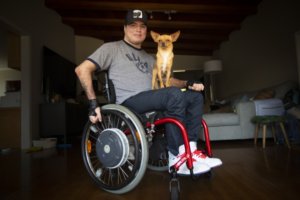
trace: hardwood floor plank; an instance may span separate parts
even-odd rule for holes
[[[0,199],[28,199],[32,200],[39,199],[90,200],[88,199],[115,200],[133,199],[158,200],[169,199],[169,181],[170,175],[166,172],[157,172],[148,170],[141,182],[134,190],[126,194],[120,195],[111,194],[100,189],[96,186],[88,175],[84,167],[81,157],[80,146],[76,144],[67,149],[51,149],[33,153],[22,152],[14,149],[6,153],[0,153],[0,175],[1,179],[0,186]],[[223,165],[214,169],[211,177],[201,177],[195,181],[188,177],[180,177],[181,195],[181,199],[225,199],[297,199],[300,194],[300,149],[299,145],[293,145],[291,151],[285,145],[277,145],[268,140],[265,150],[259,145],[255,147],[252,140],[250,141],[240,141],[212,142],[213,155],[222,159]]]

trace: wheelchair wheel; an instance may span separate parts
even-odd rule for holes
[[[85,127],[82,139],[82,155],[85,166],[89,174],[99,187],[109,192],[117,194],[122,194],[134,189],[141,180],[147,167],[148,157],[148,148],[144,129],[137,117],[129,110],[122,106],[114,104],[109,104],[101,107],[102,118],[102,122],[95,124],[88,122]]]
[[[148,169],[156,171],[167,171],[168,169],[168,158],[167,143],[166,138],[164,134],[157,131],[151,143],[150,145],[149,143],[149,152]]]

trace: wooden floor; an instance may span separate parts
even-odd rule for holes
[[[75,143],[71,148],[63,149],[52,149],[39,152],[31,153],[22,152],[15,150],[0,154],[0,200],[14,199],[29,200],[46,200],[50,199],[79,200],[123,200],[127,199],[160,200],[169,199],[169,174],[166,172],[161,172],[147,171],[141,183],[132,191],[123,195],[116,195],[105,192],[98,188],[87,174],[81,159],[80,147]],[[211,178],[203,177],[196,181],[193,180],[189,177],[180,177],[181,189],[181,199],[204,199],[202,200],[217,199],[249,199],[253,200],[264,199],[299,199],[300,195],[300,146],[293,144],[293,149],[289,150],[283,145],[272,144],[272,140],[267,142],[267,146],[264,150],[260,147],[253,147],[253,141],[233,141],[231,142],[213,142],[212,145],[214,156],[222,159],[223,165],[213,170],[213,175]]]

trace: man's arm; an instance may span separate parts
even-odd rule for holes
[[[193,90],[198,91],[203,91],[204,89],[204,85],[201,83],[197,83],[192,81],[192,82],[184,80],[180,80],[172,77],[170,80],[171,87],[172,86],[174,86],[180,88],[182,88],[189,87],[187,88]]]
[[[92,76],[93,74],[96,70],[96,65],[90,61],[89,60],[85,60],[85,61],[75,68],[75,72],[80,81],[82,87],[85,92],[90,104],[89,115],[90,120],[92,123],[96,123],[97,121],[101,121],[101,117],[100,108],[98,105],[96,98],[95,92],[93,88],[93,83]]]
[[[173,86],[180,88],[182,88],[186,87],[187,81],[186,80],[182,80],[171,77],[170,81],[170,85]]]
[[[77,75],[80,81],[82,87],[86,94],[88,99],[91,100],[91,99],[95,99],[96,97],[93,87],[92,80],[92,76],[94,72],[95,70],[96,72],[96,68],[95,64],[88,60],[85,60],[85,61],[75,68],[75,72]]]

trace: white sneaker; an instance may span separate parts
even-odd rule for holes
[[[178,162],[183,158],[185,154],[185,150],[184,145],[181,145],[179,148],[179,154],[176,156],[171,153],[172,152],[168,152],[169,154],[169,171],[170,173],[170,168]],[[206,164],[202,162],[200,162],[195,159],[193,159],[193,172],[196,176],[197,175],[210,171],[210,167]],[[182,175],[190,175],[190,170],[187,166],[186,163],[183,163],[179,168],[177,172],[177,174]]]
[[[222,161],[220,159],[216,158],[211,158],[209,157],[201,151],[199,150],[197,150],[196,142],[190,142],[190,147],[192,154],[193,160],[197,161],[195,162],[203,163],[207,165],[211,168],[216,167],[222,165]]]

